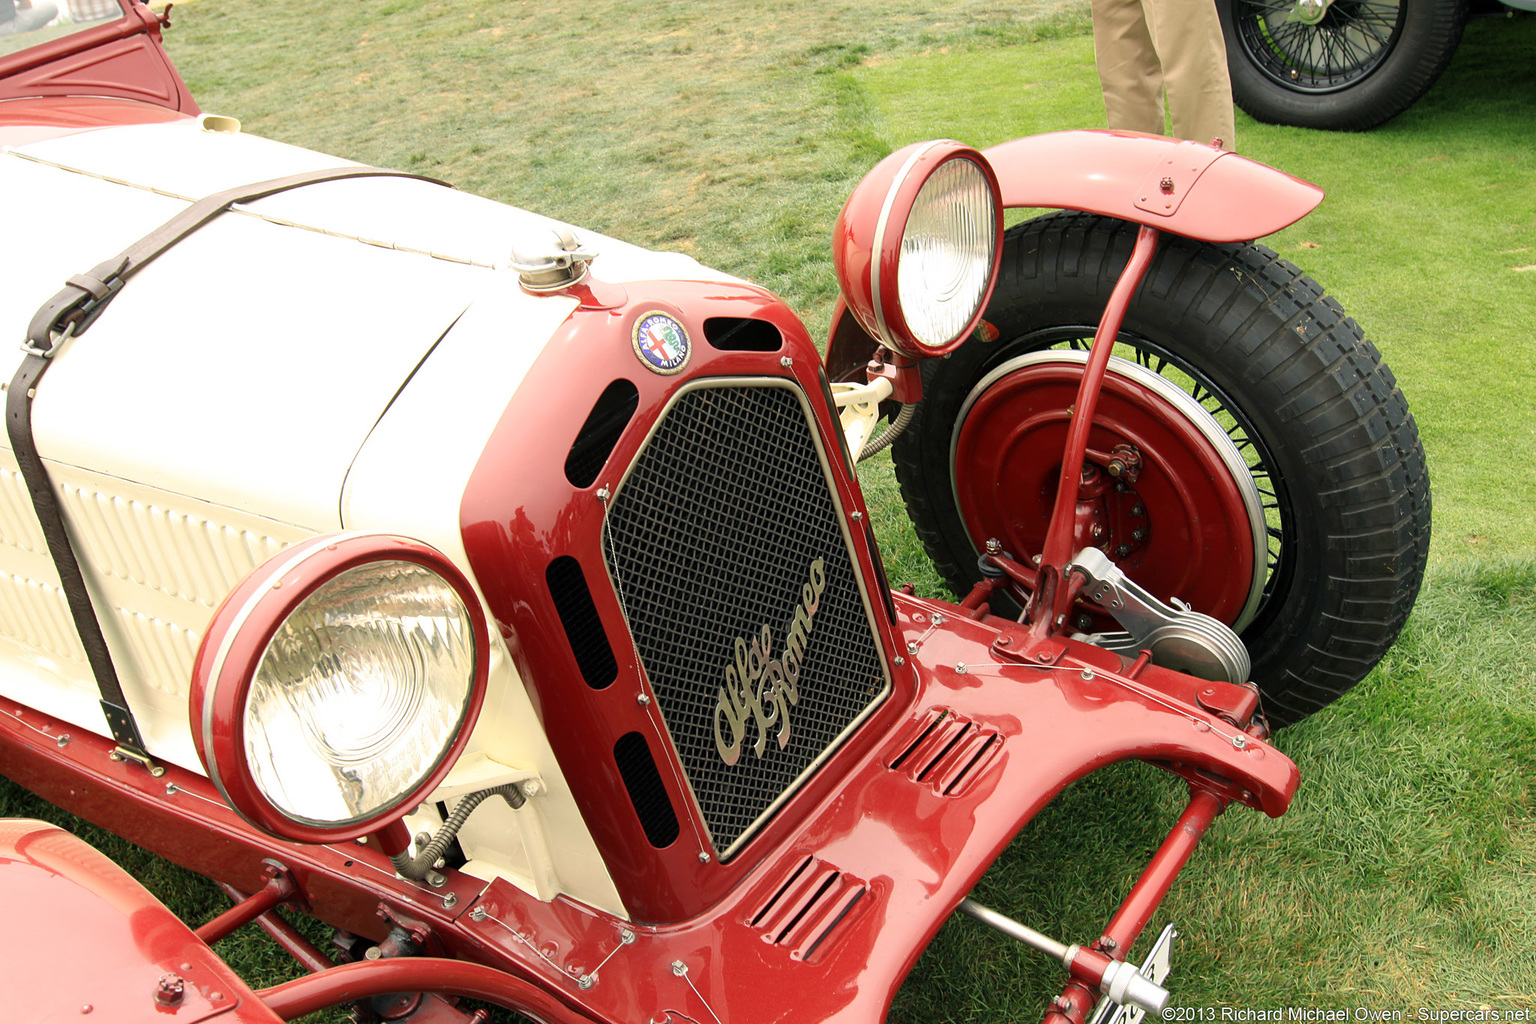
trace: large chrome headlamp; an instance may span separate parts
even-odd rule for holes
[[[981,153],[957,142],[942,140],[911,145],[895,152],[875,166],[850,196],[834,227],[833,262],[846,304],[867,332],[890,349],[915,357],[942,355],[958,347],[975,327],[991,294],[999,262],[1002,206],[996,174]]]
[[[474,592],[460,571],[434,548],[406,538],[374,533],[321,536],[283,551],[247,577],[216,612],[195,661],[191,699],[194,741],[210,777],[236,811],[256,827],[283,838],[322,842],[366,835],[410,810],[438,784],[467,740],[483,700],[490,641]]]

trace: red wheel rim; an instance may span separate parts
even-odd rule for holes
[[[1106,376],[1089,441],[1089,449],[1104,452],[1128,443],[1140,453],[1144,464],[1134,484],[1110,480],[1094,518],[1105,530],[1099,537],[1089,536],[1085,517],[1075,547],[1098,546],[1153,595],[1187,601],[1194,609],[1241,628],[1256,610],[1263,584],[1264,519],[1257,490],[1236,448],[1210,414],[1150,372],[1126,360],[1114,359]],[[1049,523],[1068,426],[1085,358],[1083,352],[1045,351],[1010,360],[981,381],[963,407],[952,442],[952,478],[958,510],[974,546],[996,537],[1015,558],[1039,554]]]

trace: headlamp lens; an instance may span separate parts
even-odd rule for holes
[[[294,609],[269,641],[254,676],[244,710],[245,752],[252,779],[264,797],[281,813],[297,821],[331,826],[364,819],[402,800],[434,769],[464,723],[477,670],[474,631],[465,603],[443,577],[414,561],[382,560],[348,569],[320,586]]]
[[[993,193],[985,172],[969,158],[954,158],[936,169],[917,195],[904,230],[897,272],[898,297],[902,314],[914,339],[925,347],[940,348],[952,342],[969,325],[986,296],[992,270],[996,212]]]

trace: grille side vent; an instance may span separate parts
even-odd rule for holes
[[[679,821],[666,791],[654,758],[643,735],[638,732],[631,732],[619,738],[614,747],[615,763],[649,842],[655,847],[664,848],[676,840],[680,832]]]
[[[957,795],[963,792],[995,762],[1002,750],[1002,736],[948,710],[933,709],[904,732],[897,748],[899,754],[888,763],[891,770],[900,772],[916,783],[926,785],[939,795]]]
[[[546,570],[546,581],[569,644],[584,680],[594,689],[604,689],[616,680],[618,668],[612,649],[595,607],[580,564],[574,557],[560,556],[550,563]]]
[[[572,445],[565,462],[564,471],[567,478],[575,487],[586,488],[593,484],[624,430],[638,407],[638,390],[632,382],[621,378],[610,383],[598,399]]]
[[[765,321],[747,318],[717,318],[707,318],[704,323],[705,340],[715,349],[725,351],[771,352],[779,350],[783,344],[783,337],[777,327]]]
[[[766,900],[749,919],[749,924],[758,930],[763,941],[788,950],[792,960],[808,960],[829,950],[840,929],[861,906],[870,889],[866,883],[812,856],[807,856],[784,875]]]

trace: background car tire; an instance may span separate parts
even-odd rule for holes
[[[1242,633],[1268,715],[1277,726],[1294,722],[1329,703],[1364,677],[1398,636],[1421,583],[1430,535],[1430,495],[1424,455],[1413,419],[1390,371],[1354,321],[1295,266],[1261,245],[1213,245],[1167,235],[1127,313],[1119,350],[1192,392],[1242,446],[1264,493],[1272,544],[1262,600]],[[964,404],[993,369],[1033,349],[1084,347],[1135,241],[1135,224],[1065,212],[1028,221],[1007,231],[1000,278],[985,319],[1000,333],[991,343],[974,338],[948,357],[924,363],[924,400],[892,452],[903,497],[929,555],[959,597],[978,581],[977,552],[987,538],[971,536],[956,494],[965,489],[955,472],[987,472],[984,459],[957,465],[953,452]],[[1059,449],[1039,452],[1041,480],[1060,464]],[[1156,593],[1157,580],[1137,579]],[[1009,480],[980,481],[1005,488]]]
[[[1403,112],[1428,90],[1448,65],[1460,40],[1467,13],[1466,0],[1335,0],[1316,26],[1285,21],[1296,6],[1295,0],[1216,0],[1223,28],[1235,104],[1259,121],[1321,129],[1359,131],[1370,129]]]

